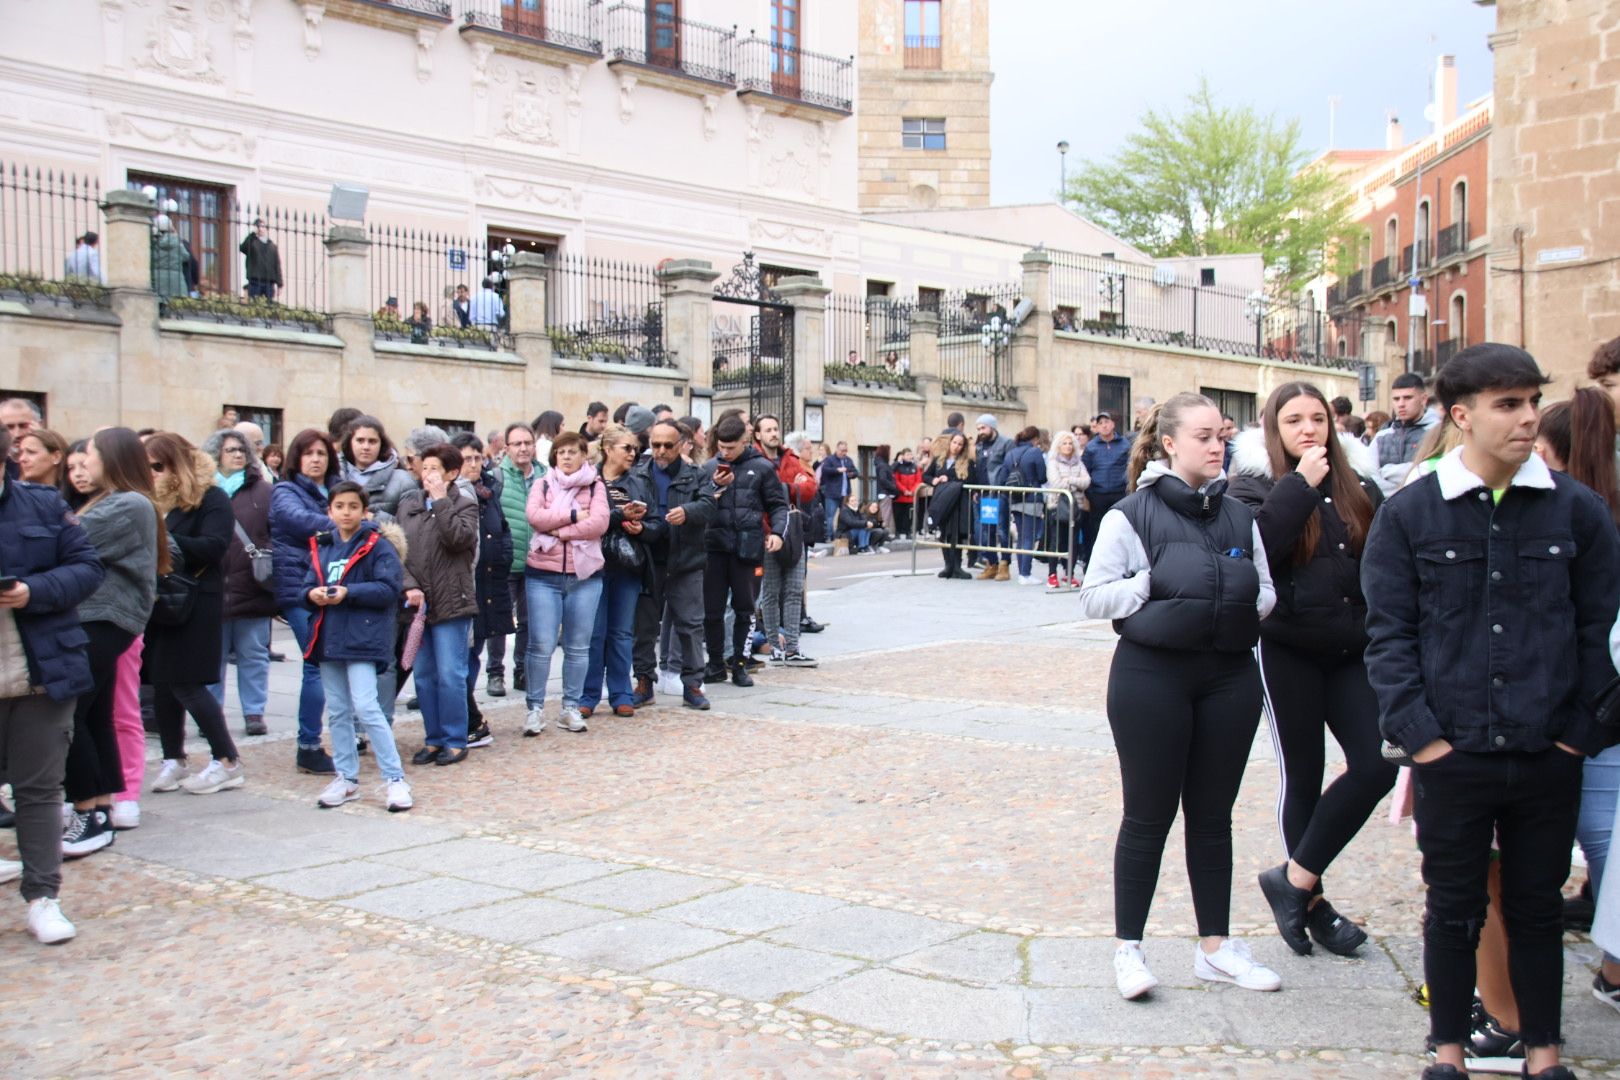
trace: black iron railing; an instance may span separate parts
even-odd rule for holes
[[[1469,242],[1467,222],[1458,222],[1439,230],[1436,241],[1436,261],[1448,259],[1466,252]]]
[[[1366,269],[1357,269],[1347,278],[1344,291],[1345,300],[1352,302],[1366,294]]]
[[[1405,246],[1402,253],[1401,264],[1408,274],[1415,274],[1429,266],[1431,261],[1430,257],[1431,245],[1426,239]]]
[[[559,254],[548,259],[547,330],[555,355],[596,362],[637,364],[652,367],[670,366],[665,344],[662,294],[655,267]]]
[[[1009,318],[1022,293],[1019,284],[1008,283],[948,291],[939,296],[937,311],[940,322],[938,347],[943,391],[965,397],[1004,400],[1014,397],[1011,350],[1013,329]]]
[[[520,0],[504,3],[500,0],[461,0],[462,25],[501,32],[539,43],[599,56],[603,53],[600,0]]]
[[[12,165],[0,167],[0,295],[70,306],[104,306],[108,303],[100,235],[102,228],[100,181],[65,172]],[[85,243],[86,234],[95,234],[96,245]]]
[[[331,329],[327,309],[327,220],[321,212],[292,210],[282,207],[234,203],[224,220],[222,243],[202,245],[200,252],[186,247],[178,280],[173,273],[171,251],[161,230],[153,235],[153,279],[164,318],[323,332]],[[201,217],[193,221],[184,210],[173,210],[172,223],[178,235],[207,238],[221,225],[215,218]]]
[[[886,298],[862,297],[835,293],[827,297],[825,338],[827,347],[824,363],[824,378],[831,383],[879,388],[915,389],[915,380],[910,376],[909,332],[904,340],[884,340],[892,328],[889,312],[891,302]]]
[[[364,2],[376,7],[399,9],[416,14],[446,21],[452,19],[451,6],[448,0],[364,0]]]
[[[509,317],[502,254],[490,251],[485,239],[373,224],[368,227],[371,289],[373,293],[376,340],[494,351],[509,344]]]
[[[1371,285],[1373,289],[1383,288],[1402,280],[1399,259],[1395,256],[1391,255],[1374,263],[1371,269]]]
[[[611,61],[621,61],[680,72],[694,78],[730,86],[736,83],[736,27],[724,28],[675,17],[657,5],[646,8],[628,4],[617,4],[606,10],[606,56]]]
[[[852,112],[854,83],[852,58],[840,58],[813,52],[793,46],[777,44],[753,34],[738,43],[739,68],[738,91],[763,93],[845,113]]]
[[[1344,287],[1342,283],[1336,283],[1327,287],[1326,296],[1326,306],[1331,310],[1336,310],[1344,306],[1345,300]]]
[[[1440,370],[1460,349],[1464,347],[1463,340],[1460,335],[1437,342],[1434,352],[1436,371]]]
[[[903,57],[904,67],[908,69],[937,70],[942,67],[942,56],[941,39],[938,35],[928,36],[915,36],[909,35],[905,37]]]

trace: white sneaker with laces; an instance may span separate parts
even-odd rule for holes
[[[131,800],[117,800],[113,804],[110,814],[110,824],[116,830],[131,830],[139,827],[140,821],[140,806],[138,802]]]
[[[318,797],[317,804],[323,808],[334,808],[359,798],[359,784],[341,776],[335,776]]]
[[[559,726],[570,732],[579,733],[587,731],[587,725],[577,706],[563,706],[559,715]]]
[[[23,864],[19,861],[0,859],[0,884],[17,879],[23,871]]]
[[[1281,980],[1278,974],[1254,961],[1247,942],[1228,937],[1214,953],[1206,953],[1201,943],[1195,944],[1194,975],[1203,980],[1231,983],[1245,989],[1260,991],[1275,991],[1281,988]]]
[[[1113,959],[1117,989],[1125,1000],[1136,1000],[1159,986],[1159,982],[1147,967],[1140,942],[1124,942],[1117,947]]]
[[[522,731],[523,735],[529,737],[541,735],[546,726],[542,707],[532,707],[528,709]]]
[[[155,793],[171,792],[179,789],[181,785],[190,775],[187,766],[183,761],[172,759],[164,759],[158,775],[153,782],[150,790]]]
[[[385,788],[385,800],[387,810],[391,813],[403,812],[411,809],[414,804],[410,784],[402,777],[387,782]]]
[[[188,793],[199,795],[211,794],[224,790],[239,788],[245,784],[245,771],[240,761],[230,766],[214,758],[203,770],[184,781],[182,785]]]
[[[76,933],[75,927],[62,913],[57,899],[52,897],[39,897],[29,903],[27,922],[30,931],[40,943],[49,945],[62,943],[73,938]]]

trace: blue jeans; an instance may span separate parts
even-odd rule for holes
[[[1620,744],[1587,759],[1583,766],[1583,781],[1576,835],[1588,866],[1588,879],[1592,886],[1594,899],[1600,899],[1603,891],[1605,867],[1617,818],[1617,804],[1620,800]],[[1606,956],[1613,961],[1616,957],[1606,951]]]
[[[590,644],[603,585],[602,572],[582,581],[571,573],[542,572],[529,569],[525,574],[529,637],[526,670],[526,703],[529,708],[543,707],[552,657],[560,641],[564,652],[562,705],[577,707],[580,703],[590,659]]]
[[[605,669],[607,689],[611,706],[632,705],[633,691],[631,680],[633,657],[635,612],[640,597],[642,580],[639,572],[626,572],[610,569],[603,572],[603,587],[593,626],[587,669],[578,704],[594,709],[601,701]]]
[[[1033,514],[1020,511],[1017,516],[1019,529],[1018,546],[1020,553],[1017,557],[1019,575],[1027,577],[1032,573],[1033,556],[1022,553],[1037,550],[1044,535],[1045,514]]]
[[[849,532],[851,552],[869,547],[870,542],[870,530],[865,528],[851,528]]]
[[[1007,521],[1007,508],[1006,500],[986,495],[974,509],[976,525],[976,541],[980,546],[1007,547],[1008,530],[1005,524],[989,524],[977,521],[978,506],[988,502],[1000,503],[1002,522]],[[1003,553],[992,551],[979,553],[981,558],[992,567],[998,566],[1004,559],[1010,562]]]
[[[325,707],[325,698],[319,665],[303,660],[302,682],[299,701],[297,745],[301,748],[319,748],[322,726],[322,713]],[[283,614],[294,634],[301,655],[308,650],[315,614],[301,605],[284,609]]]
[[[355,731],[356,721],[364,728],[379,770],[385,780],[403,779],[404,773],[391,728],[384,716],[379,702],[377,665],[371,661],[335,661],[321,663],[319,667],[326,696],[330,706],[329,724],[332,741],[332,755],[337,773],[352,782],[359,780],[359,760]]]
[[[463,616],[427,626],[417,653],[412,671],[425,731],[425,745],[463,750],[467,745],[468,719],[466,682],[471,624],[471,616]]]
[[[822,501],[825,514],[825,529],[826,537],[829,541],[834,539],[836,535],[836,526],[838,511],[842,501],[839,496],[830,494],[822,494]]]
[[[222,623],[222,646],[220,680],[208,688],[223,708],[229,656],[234,653],[237,667],[237,686],[241,713],[245,716],[264,716],[267,701],[271,631],[270,619],[266,617],[227,620]]]

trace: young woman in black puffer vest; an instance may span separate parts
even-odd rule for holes
[[[1116,985],[1123,998],[1137,1000],[1159,985],[1145,963],[1141,942],[1159,871],[1165,840],[1179,808],[1184,809],[1186,858],[1200,941],[1195,948],[1194,975],[1262,992],[1280,989],[1278,975],[1254,961],[1244,942],[1229,937],[1232,854],[1231,815],[1258,722],[1262,687],[1252,650],[1275,598],[1259,530],[1247,505],[1225,495],[1220,410],[1205,396],[1183,392],[1151,410],[1133,445],[1128,472],[1129,495],[1103,516],[1080,596],[1084,617],[1112,619],[1119,636],[1110,673],[1106,707],[1122,773],[1124,812],[1115,851]]]
[[[1312,940],[1338,955],[1352,955],[1367,935],[1324,900],[1321,879],[1328,866],[1350,842],[1394,783],[1396,770],[1380,754],[1379,710],[1364,663],[1366,604],[1360,585],[1360,556],[1375,509],[1382,499],[1372,454],[1355,439],[1337,434],[1326,395],[1308,382],[1292,382],[1275,389],[1263,410],[1262,429],[1245,431],[1235,440],[1230,495],[1252,507],[1277,584],[1277,606],[1262,627],[1257,655],[1281,776],[1278,815],[1287,861],[1260,874],[1260,884],[1287,945],[1300,956],[1312,952]],[[1324,736],[1330,731],[1343,750],[1347,769],[1323,792]]]

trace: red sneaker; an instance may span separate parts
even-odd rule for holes
[[[1054,571],[1048,575],[1047,584],[1048,589],[1058,589],[1061,585],[1059,576]]]

